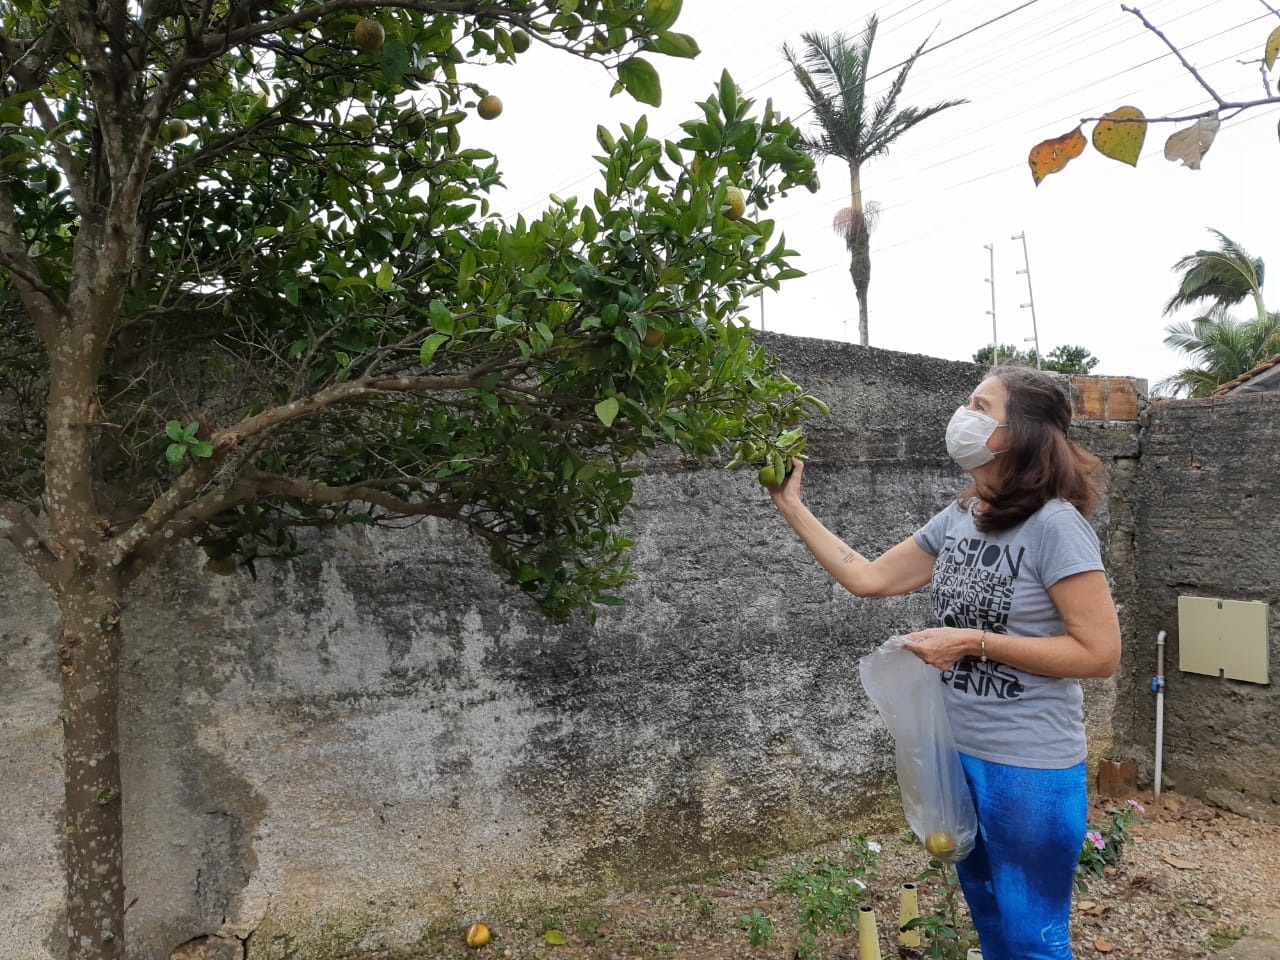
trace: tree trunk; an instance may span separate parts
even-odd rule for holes
[[[850,270],[859,307],[859,329],[860,345],[869,346],[869,334],[867,296],[870,274],[869,230],[861,192],[859,165],[850,163],[851,217],[848,244],[851,255]]]
[[[118,721],[120,642],[118,620],[120,583],[111,575],[73,582],[59,598],[63,622],[59,642],[64,747],[66,907],[69,960],[120,960],[124,955],[123,833]]]

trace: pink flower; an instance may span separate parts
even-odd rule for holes
[[[1093,843],[1097,850],[1101,850],[1105,849],[1106,843],[1099,832],[1093,831],[1086,832],[1086,838]]]
[[[1134,799],[1130,799],[1126,801],[1129,805],[1137,809],[1141,813],[1145,813],[1145,808],[1138,800]]]

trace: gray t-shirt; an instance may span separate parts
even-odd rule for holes
[[[1103,569],[1097,535],[1071,503],[1054,499],[1015,528],[994,534],[977,531],[972,513],[951,502],[914,534],[915,543],[936,558],[932,581],[932,612],[937,625],[987,630],[994,633],[1034,637],[1058,636],[1067,632],[1047,590],[1060,580],[1076,573]],[[1079,680],[1039,676],[1000,663],[968,657],[941,674],[956,742],[961,752],[992,762],[1035,768],[1066,768],[1085,759],[1087,751]]]

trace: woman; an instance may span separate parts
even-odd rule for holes
[[[1094,532],[1086,520],[1101,495],[1101,469],[1098,460],[1066,437],[1072,414],[1069,396],[1054,378],[1027,367],[1000,367],[982,382],[949,422],[946,438],[949,453],[971,476],[973,484],[910,537],[873,561],[852,550],[814,518],[799,498],[804,464],[796,461],[787,483],[770,493],[778,509],[820,563],[844,588],[861,597],[899,595],[931,583],[933,626],[907,636],[907,649],[940,671],[956,741],[978,815],[979,833],[974,851],[957,867],[985,960],[1070,960],[1069,915],[1075,868],[1084,838],[1087,812],[1086,745],[1079,678],[1111,676],[1121,655],[1119,625]]]

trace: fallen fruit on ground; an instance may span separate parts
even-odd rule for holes
[[[482,947],[489,943],[491,935],[488,926],[482,923],[475,923],[468,926],[465,936],[465,941],[468,947],[477,948]]]
[[[373,52],[381,49],[385,41],[385,31],[381,24],[375,20],[365,19],[358,22],[354,29],[354,40],[357,47],[366,52]]]
[[[480,117],[487,120],[493,119],[500,115],[503,109],[502,101],[495,95],[489,94],[480,99],[477,105],[477,112]]]

